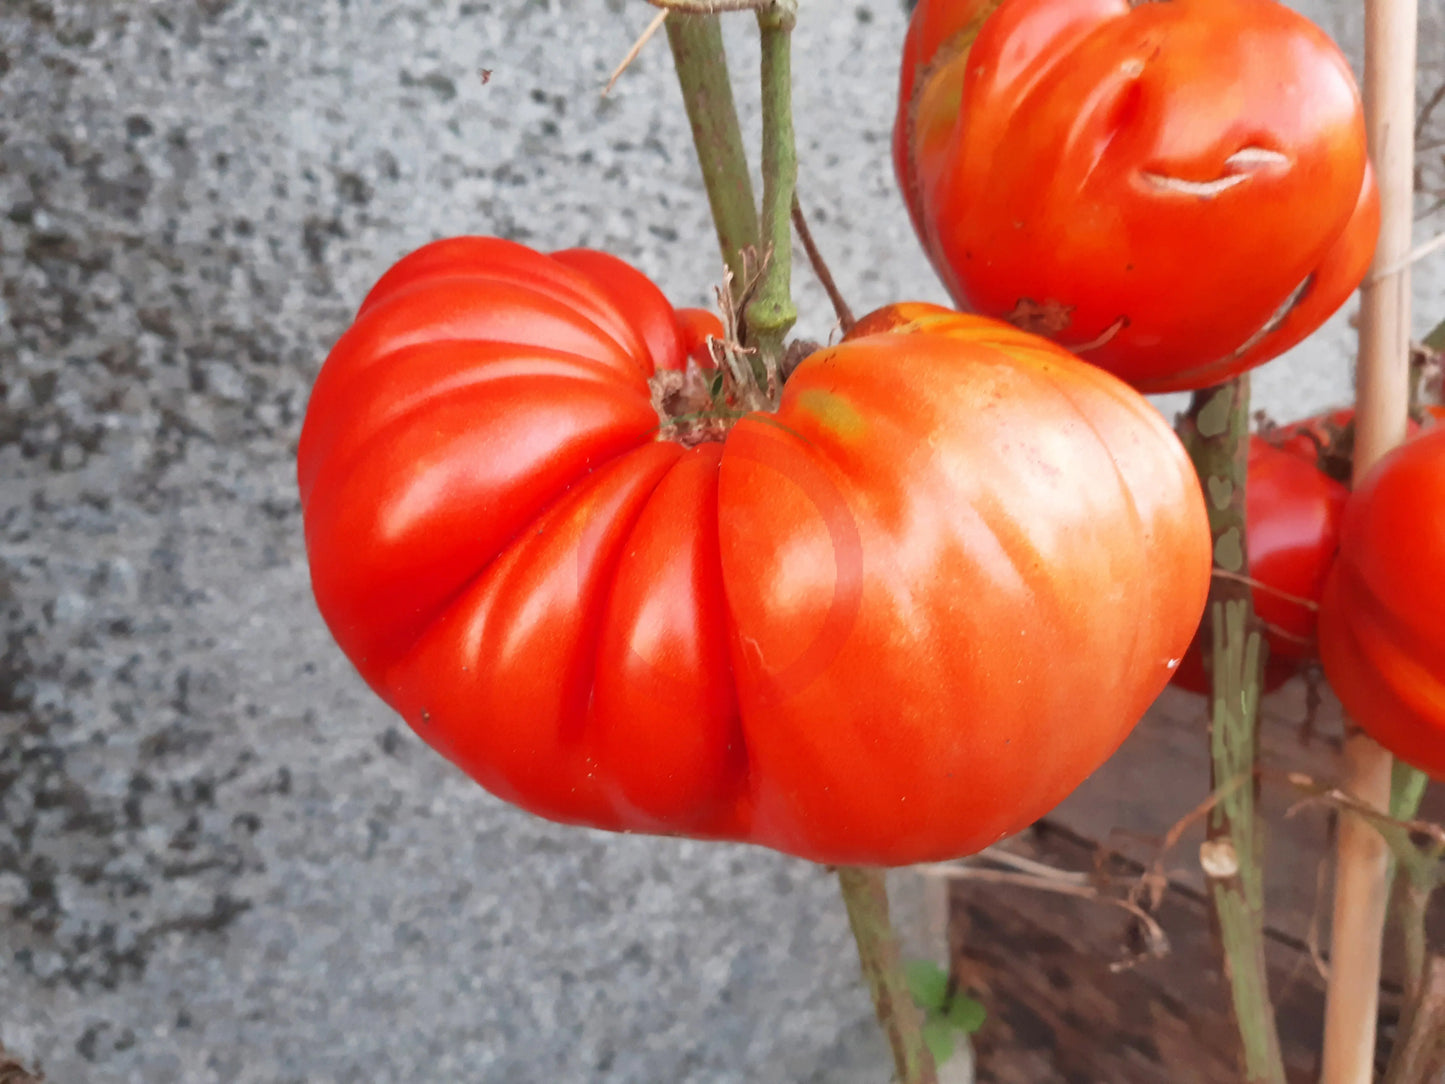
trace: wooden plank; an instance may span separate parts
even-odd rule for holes
[[[1171,886],[1157,915],[1172,944],[1169,955],[1116,966],[1140,947],[1133,918],[1115,906],[1021,887],[956,881],[949,889],[950,962],[962,985],[976,990],[991,1014],[977,1040],[979,1081],[997,1084],[1235,1084],[1239,1079],[1235,1032],[1197,854],[1203,826],[1194,825],[1164,863]],[[1157,858],[1164,835],[1208,794],[1207,727],[1203,699],[1169,689],[1118,753],[1041,825],[1010,842],[1008,848],[1062,869],[1091,871],[1119,895]],[[1305,685],[1297,681],[1266,701],[1262,740],[1265,764],[1278,773],[1264,779],[1260,798],[1268,830],[1268,961],[1284,1054],[1292,1082],[1317,1078],[1324,984],[1304,944],[1316,902],[1321,857],[1329,852],[1330,811],[1314,807],[1286,816],[1302,796],[1281,777],[1285,770],[1304,772],[1324,782],[1333,778],[1340,727],[1339,707],[1326,695],[1308,743],[1298,733],[1305,714]],[[1398,983],[1388,983],[1381,1046],[1388,1046],[1398,1002]],[[1445,820],[1438,787],[1432,789],[1425,816]],[[1445,935],[1445,914],[1435,907],[1431,926]]]
[[[980,1084],[1161,1084],[1235,1084],[1239,1078],[1227,990],[1217,964],[1207,905],[1195,894],[1175,890],[1167,896],[1157,916],[1171,938],[1171,953],[1115,970],[1131,952],[1131,919],[1119,909],[1064,896],[1016,887],[954,883],[951,892],[954,946],[952,964],[962,986],[976,990],[991,1014],[975,1040]],[[1269,953],[1271,978],[1282,1013],[1281,1043],[1292,1080],[1310,1080],[1320,1037],[1318,1022],[1323,1002],[1323,985],[1304,954],[1273,941]],[[1094,856],[1093,846],[1057,832],[1033,832],[1029,841],[1035,857],[1061,867],[1088,869]]]

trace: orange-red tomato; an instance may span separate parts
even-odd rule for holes
[[[1445,426],[1436,425],[1391,451],[1366,474],[1352,495],[1345,511],[1339,555],[1326,584],[1319,616],[1319,647],[1325,674],[1347,711],[1364,730],[1397,756],[1437,778],[1445,778]]]
[[[1157,392],[1208,386],[1267,360],[1301,340],[1346,300],[1368,268],[1378,230],[1378,199],[1366,155],[1361,105],[1348,65],[1334,44],[1314,24],[1272,0],[1172,0],[1168,3],[1088,0],[921,0],[914,13],[904,51],[894,149],[896,169],[915,225],[941,277],[959,305],[1045,334],[1144,391]]]
[[[1009,325],[926,306],[900,306],[866,318],[846,341],[808,357],[790,377],[776,411],[742,416],[721,439],[688,447],[667,438],[650,396],[653,373],[680,365],[688,340],[655,311],[653,290],[622,293],[584,273],[587,260],[551,258],[496,239],[466,238],[432,245],[401,261],[376,287],[320,372],[302,430],[298,470],[313,588],[327,625],[365,678],[423,737],[494,794],[550,819],[605,828],[745,840],[824,862],[899,864],[972,852],[1030,823],[1064,797],[1115,748],[1167,680],[1201,615],[1209,577],[1209,539],[1202,498],[1184,451],[1154,410],[1122,382]]]

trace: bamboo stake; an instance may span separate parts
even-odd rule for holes
[[[1377,172],[1381,196],[1381,229],[1371,275],[1362,290],[1356,400],[1355,479],[1406,436],[1410,315],[1410,256],[1413,209],[1413,127],[1416,72],[1417,0],[1366,0],[1364,101],[1370,154]],[[1388,894],[1388,849],[1379,835],[1360,818],[1344,815],[1339,830],[1330,982],[1327,993],[1322,1084],[1368,1084],[1373,1078],[1382,937]],[[1346,791],[1381,811],[1389,807],[1393,758],[1365,735],[1357,732],[1348,737],[1344,754]]]

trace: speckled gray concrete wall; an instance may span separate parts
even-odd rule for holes
[[[665,47],[653,44],[605,101],[597,91],[652,12],[638,0],[127,0],[0,0],[0,969],[0,1040],[62,1082],[591,1081],[882,1081],[887,1072],[831,878],[806,864],[750,848],[611,836],[552,827],[500,805],[431,754],[370,696],[331,643],[310,601],[291,470],[308,385],[363,291],[398,254],[442,233],[497,232],[541,247],[604,246],[640,264],[681,303],[706,303],[719,267]],[[797,36],[801,193],[840,282],[860,310],[900,297],[941,299],[896,198],[886,153],[901,13],[895,0],[807,1]],[[1260,375],[1260,400],[1284,415],[1346,395],[1349,333],[1340,319],[1316,343]],[[745,117],[756,118],[756,51],[740,18],[728,25]],[[819,289],[800,271],[803,332],[825,336],[831,320]],[[1427,0],[1426,63],[1441,72],[1441,0]],[[1439,261],[1421,275],[1421,302],[1439,316]],[[1330,26],[1348,38],[1356,17],[1338,13]]]

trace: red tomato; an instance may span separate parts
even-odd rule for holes
[[[1328,573],[1338,551],[1340,530],[1350,490],[1343,480],[1350,475],[1350,442],[1344,437],[1355,413],[1352,408],[1339,408],[1251,437],[1246,494],[1246,526],[1250,576],[1261,585],[1251,592],[1256,613],[1264,624],[1269,653],[1264,674],[1264,691],[1276,689],[1319,655],[1316,643],[1317,609]],[[1193,692],[1207,693],[1210,686],[1197,641],[1192,643],[1174,678],[1174,683]],[[1426,426],[1445,420],[1445,406],[1425,406]],[[1412,420],[1407,428],[1412,439],[1422,428]]]
[[[1347,486],[1323,473],[1316,464],[1318,449],[1311,443],[1306,451],[1277,446],[1261,436],[1253,436],[1249,448],[1245,510],[1249,575],[1261,585],[1251,591],[1256,615],[1264,623],[1268,654],[1263,683],[1266,691],[1279,687],[1315,655],[1316,610],[1293,599],[1317,603],[1338,545],[1339,527],[1348,493]],[[1211,687],[1197,639],[1191,646],[1174,679],[1179,687],[1205,694]]]
[[[1391,451],[1367,473],[1347,504],[1339,555],[1327,582],[1319,616],[1320,653],[1326,676],[1349,714],[1368,733],[1397,756],[1437,778],[1445,778],[1445,426],[1436,425]]]
[[[716,362],[709,348],[709,339],[722,339],[724,332],[722,322],[716,314],[706,310],[690,308],[676,310],[676,315],[683,339],[685,354],[705,369],[716,369]]]
[[[494,794],[548,818],[603,828],[746,840],[823,862],[899,864],[972,852],[1030,823],[1063,798],[1116,747],[1166,681],[1201,615],[1209,578],[1209,535],[1199,487],[1181,447],[1151,407],[1123,383],[1008,325],[925,306],[900,307],[866,318],[850,339],[806,358],[789,379],[776,412],[742,416],[721,440],[686,446],[663,438],[648,379],[682,355],[664,320],[642,319],[625,296],[562,261],[491,239],[467,238],[425,247],[387,273],[320,372],[301,435],[298,470],[314,594],[331,631],[365,678],[423,737]]]
[[[660,289],[641,272],[611,254],[595,250],[579,248],[552,253],[552,258],[587,275],[592,281],[620,311],[628,314],[647,340],[656,369],[682,368],[690,356],[708,369],[715,366],[706,348],[707,338],[723,336],[722,322],[715,313],[699,309],[674,310]]]
[[[1378,198],[1367,159],[1361,106],[1349,66],[1331,40],[1310,21],[1271,0],[1173,0],[1165,4],[1124,0],[921,0],[913,14],[904,54],[893,155],[906,200],[932,261],[958,305],[1044,334],[1145,391],[1160,392],[1208,386],[1267,360],[1304,338],[1347,299],[1369,266],[1378,228]]]

